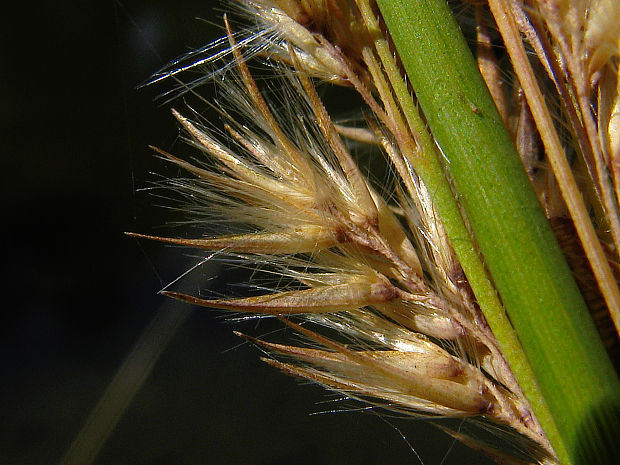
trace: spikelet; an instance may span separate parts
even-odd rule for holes
[[[235,34],[226,20],[228,47],[207,47],[161,71],[153,80],[182,79],[184,72],[204,72],[179,87],[177,91],[195,91],[196,87],[215,75],[227,99],[220,110],[227,136],[217,136],[199,122],[173,111],[188,143],[203,155],[190,162],[158,149],[159,155],[186,171],[193,178],[169,184],[194,202],[194,209],[208,208],[206,219],[213,223],[224,223],[234,234],[188,239],[130,234],[137,237],[234,256],[287,282],[266,293],[249,297],[205,298],[168,291],[164,294],[200,306],[278,318],[307,341],[307,345],[277,344],[238,333],[270,354],[266,361],[284,372],[310,380],[357,399],[403,414],[434,417],[476,417],[507,428],[523,440],[522,447],[534,462],[554,463],[553,452],[512,374],[478,308],[433,205],[433,198],[410,164],[426,135],[409,127],[408,118],[395,102],[387,66],[398,69],[398,62],[388,63],[378,50],[389,50],[389,41],[374,18],[374,3],[364,0],[304,1],[286,0],[248,0],[237,6],[242,16],[254,18],[255,28]],[[333,123],[311,79],[353,87],[367,105],[367,127],[354,130]],[[385,199],[361,172],[342,135],[349,135],[382,148],[395,175],[395,196]],[[263,95],[246,62],[258,56],[276,71],[280,104]],[[478,440],[452,430],[453,436],[509,463],[523,463]],[[606,121],[610,132],[617,126],[617,90]],[[594,51],[595,36],[591,32],[583,47]],[[598,64],[602,52],[592,51]]]

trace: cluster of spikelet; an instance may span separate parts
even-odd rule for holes
[[[553,452],[487,326],[433,206],[433,198],[416,173],[412,162],[431,137],[426,131],[415,130],[396,98],[394,88],[406,86],[399,64],[372,0],[246,0],[237,5],[242,16],[256,24],[250,29],[235,33],[226,20],[228,45],[221,50],[202,49],[162,72],[156,79],[175,78],[185,71],[199,71],[198,78],[182,84],[180,91],[189,91],[216,75],[227,100],[221,110],[227,135],[220,138],[201,124],[174,112],[190,143],[206,155],[189,162],[159,150],[160,154],[192,175],[194,179],[172,184],[206,209],[207,219],[224,223],[237,234],[188,239],[135,235],[234,256],[280,277],[287,284],[255,297],[209,299],[172,292],[165,294],[201,306],[276,317],[308,341],[305,346],[277,344],[242,335],[272,354],[266,361],[282,370],[358,399],[405,414],[450,417],[479,417],[509,428],[525,438],[523,445],[534,461],[553,462]],[[572,126],[567,130],[591,163],[569,168],[593,180],[588,201],[598,218],[599,231],[609,229],[608,243],[620,245],[620,224],[616,208],[620,182],[619,86],[612,58],[618,54],[618,42],[609,40],[620,21],[620,9],[611,2],[534,1],[528,16],[520,2],[496,1],[490,8],[508,8],[560,94],[569,94],[574,105],[564,109]],[[493,49],[482,2],[472,2],[478,26],[478,56],[480,68],[505,122],[509,127],[549,217],[574,215],[569,201],[568,209],[545,165],[554,163],[541,156],[537,128],[520,86],[509,100]],[[317,80],[355,89],[366,105],[366,125],[360,129],[334,124],[315,88]],[[394,193],[386,199],[361,171],[349,150],[351,140],[381,149],[396,177]],[[258,57],[278,71],[278,95],[267,97],[252,76],[246,61]],[[474,447],[480,447],[502,463],[524,463],[485,444],[454,434]],[[584,11],[593,3],[604,5],[589,16]],[[614,292],[601,290],[608,304]],[[595,114],[591,108],[593,94],[599,108]],[[588,18],[586,24],[570,18]]]

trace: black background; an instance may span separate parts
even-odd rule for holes
[[[12,12],[3,12],[1,49],[2,184],[3,306],[0,401],[0,464],[57,464],[140,334],[156,313],[182,316],[188,307],[169,303],[156,292],[198,260],[177,250],[126,238],[122,231],[152,232],[166,217],[141,190],[154,178],[151,172],[175,174],[150,154],[148,143],[172,150],[179,148],[177,127],[166,107],[153,102],[160,89],[135,90],[136,85],[174,57],[221,36],[221,31],[195,17],[221,23],[220,15],[208,1],[107,1],[16,3]],[[369,412],[310,414],[334,409],[333,396],[318,388],[287,377],[259,361],[260,351],[238,340],[219,314],[196,309],[178,330],[99,455],[96,464],[157,464],[412,463],[439,464],[479,463],[479,459],[424,422],[384,420]],[[397,425],[407,437],[415,453],[389,423]]]

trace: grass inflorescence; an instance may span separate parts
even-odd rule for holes
[[[199,154],[190,161],[156,148],[157,154],[186,171],[188,178],[167,183],[199,211],[208,235],[190,238],[131,235],[216,252],[215,258],[231,257],[255,270],[257,292],[250,296],[209,298],[170,291],[163,293],[192,304],[278,319],[305,343],[281,344],[238,333],[268,353],[265,361],[286,373],[309,379],[347,396],[393,412],[433,418],[478,418],[512,432],[521,453],[518,457],[485,440],[452,430],[447,433],[503,463],[586,463],[602,451],[607,429],[613,432],[620,387],[587,310],[598,308],[617,324],[620,299],[615,274],[620,234],[618,207],[619,90],[617,68],[619,39],[611,18],[620,18],[620,8],[611,1],[475,1],[463,7],[476,26],[477,56],[473,57],[445,3],[429,0],[414,2],[356,0],[243,0],[233,6],[238,16],[249,25],[236,31],[225,16],[226,37],[166,67],[152,79],[176,83],[169,96],[200,92],[199,86],[210,81],[219,87],[222,128],[216,132],[193,111],[173,110],[186,140]],[[316,88],[325,85],[346,87],[358,94],[364,124],[354,127],[334,121]],[[574,268],[598,293],[598,301],[575,283],[555,235],[562,220],[574,223],[573,235],[590,265]],[[389,192],[369,179],[357,162],[353,145],[373,151],[393,174]],[[249,65],[257,61],[271,70],[268,85],[258,80]],[[500,41],[506,48],[506,63],[500,64],[492,45]],[[545,100],[553,100],[560,110],[553,120]],[[214,223],[231,234],[211,234]]]

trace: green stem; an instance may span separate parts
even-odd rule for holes
[[[604,431],[590,426],[593,421],[609,421],[620,406],[620,385],[566,262],[534,194],[516,151],[482,79],[475,62],[445,0],[378,0],[378,4],[433,135],[442,152],[444,168],[451,181],[487,266],[534,374],[523,368],[509,336],[496,322],[503,318],[492,308],[482,308],[504,353],[562,463],[587,463],[587,453],[604,448]],[[446,227],[453,245],[463,241],[463,235],[456,235]],[[478,299],[486,297],[474,288]],[[546,402],[552,416],[543,411]],[[600,414],[606,414],[609,418],[600,420]],[[438,203],[438,213],[445,219]],[[425,174],[420,174],[426,184]]]

